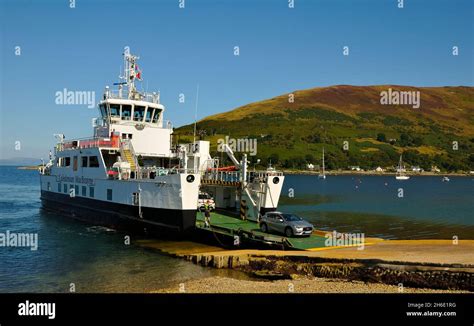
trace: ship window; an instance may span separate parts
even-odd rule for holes
[[[130,120],[131,116],[131,105],[122,105],[122,120]]]
[[[112,200],[112,189],[107,189],[107,200]]]
[[[61,183],[58,183],[57,192],[61,192]]]
[[[84,167],[88,167],[88,158],[87,156],[83,156],[82,158],[82,162],[81,166]]]
[[[158,122],[160,110],[159,109],[155,109],[153,113],[153,117],[152,121],[153,123],[157,123]]]
[[[134,109],[134,121],[143,121],[144,114],[145,108],[144,106],[135,106]]]
[[[82,186],[82,196],[85,197],[86,197],[87,187],[86,186]]]
[[[100,112],[102,117],[106,117],[107,115],[106,111],[105,106],[106,105],[102,104],[99,106]]]
[[[120,115],[120,105],[116,104],[110,104],[110,116],[113,117],[119,117]]]
[[[74,192],[75,190],[75,195],[79,195],[79,186],[77,185],[75,185]]]
[[[63,189],[64,193],[67,193],[68,191],[67,183],[66,185],[65,183]]]
[[[89,159],[89,167],[95,168],[99,167],[99,163],[98,158],[97,156],[90,156]]]
[[[89,187],[89,197],[94,198],[94,187]]]
[[[73,159],[73,170],[76,171],[77,171],[78,165],[78,156],[74,156]]]
[[[70,166],[71,161],[70,157],[65,157],[64,160],[65,161],[64,166],[68,167],[69,166]]]
[[[151,122],[151,120],[153,108],[148,107],[146,111],[145,118],[145,122]]]

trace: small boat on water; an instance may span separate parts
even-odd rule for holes
[[[450,181],[449,177],[445,176],[442,178],[443,183],[444,182],[449,182]]]
[[[403,164],[402,157],[402,155],[400,155],[400,157],[399,164],[397,169],[396,180],[406,180],[410,179],[410,176],[407,175],[403,172],[405,172],[405,168]]]
[[[318,179],[326,179],[325,170],[325,166],[324,153],[324,149],[323,147],[322,158],[322,171],[321,169],[319,176],[318,174]]]

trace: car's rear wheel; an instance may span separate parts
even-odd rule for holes
[[[293,237],[293,232],[292,228],[288,227],[285,229],[285,235],[288,237]]]
[[[262,223],[260,226],[261,231],[265,233],[269,232],[268,231],[268,228],[266,224],[267,223]]]

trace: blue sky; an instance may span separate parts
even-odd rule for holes
[[[139,64],[143,72],[144,88],[161,91],[161,102],[166,106],[165,119],[172,120],[175,127],[194,121],[196,85],[200,86],[198,118],[232,109],[245,104],[300,89],[339,84],[369,85],[380,84],[396,84],[422,86],[474,85],[474,2],[467,0],[405,0],[403,9],[397,8],[397,0],[296,0],[294,9],[288,9],[288,0],[187,0],[185,9],[178,9],[178,0],[144,1],[76,0],[76,8],[71,9],[67,0],[47,1],[0,0],[1,47],[0,58],[0,136],[0,158],[19,157],[45,157],[54,143],[53,133],[62,132],[69,138],[92,135],[91,119],[97,115],[97,110],[78,105],[72,106],[55,104],[55,93],[64,89],[96,92],[97,101],[105,86],[117,81],[125,45],[141,57]],[[342,56],[342,46],[349,46],[350,56]],[[452,46],[459,46],[459,56],[452,56]],[[181,92],[187,97],[184,104],[177,101]],[[233,46],[240,46],[240,56],[234,56]],[[21,46],[21,56],[15,56],[15,46]],[[15,141],[21,141],[21,151],[15,150]]]

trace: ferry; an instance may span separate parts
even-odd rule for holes
[[[63,134],[54,134],[58,141],[50,156],[49,162],[40,168],[41,197],[42,207],[88,223],[114,228],[158,233],[167,232],[185,233],[195,229],[199,198],[199,193],[206,192],[214,197],[216,208],[240,213],[243,219],[257,220],[266,212],[276,210],[284,178],[283,174],[273,169],[261,171],[248,172],[246,154],[238,161],[229,146],[225,145],[225,151],[235,165],[231,167],[219,167],[219,159],[210,157],[210,142],[201,140],[186,144],[175,144],[173,140],[173,125],[164,119],[165,106],[160,103],[160,92],[147,93],[138,91],[134,83],[141,81],[141,71],[136,64],[139,58],[126,49],[123,55],[123,75],[120,82],[114,84],[118,88],[113,90],[106,86],[103,96],[98,104],[99,116],[94,123],[92,137],[68,140]]]

